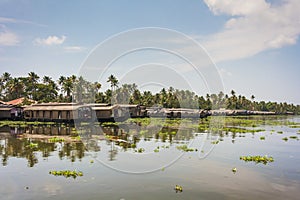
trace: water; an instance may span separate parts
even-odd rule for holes
[[[74,131],[74,127],[62,125],[34,125],[11,128],[7,126],[0,127],[0,150],[2,154],[0,172],[0,199],[105,199],[173,199],[291,199],[297,199],[300,194],[300,141],[289,137],[298,135],[300,118],[296,116],[281,119],[273,118],[266,118],[262,120],[267,123],[257,123],[257,128],[245,127],[249,129],[264,129],[264,131],[252,133],[222,133],[222,137],[201,132],[193,126],[180,125],[178,131],[178,127],[166,128],[161,122],[152,127],[138,126],[133,123],[128,123],[117,126],[108,124],[100,131],[96,129],[91,131],[89,126],[77,127],[80,131],[81,141],[73,137],[72,142],[67,140]],[[268,164],[245,162],[238,158],[243,155],[268,155],[273,157],[275,161]],[[75,170],[82,171],[84,175],[75,179],[55,176],[49,174],[49,170]],[[185,145],[199,151],[183,152],[175,147]],[[50,143],[48,138],[59,137],[64,137],[68,135],[63,142]],[[173,187],[177,184],[183,187],[183,192],[176,192]],[[30,143],[38,143],[38,148],[29,148]],[[291,127],[286,121],[294,122],[295,127]],[[233,167],[237,167],[237,173],[232,172]],[[137,153],[138,149],[143,149],[144,153]],[[136,144],[136,148],[131,148],[131,144]],[[281,139],[288,136],[287,142]],[[218,140],[217,145],[210,142]],[[265,136],[265,140],[260,140],[261,136]],[[153,151],[159,147],[158,153]],[[283,130],[283,134],[276,133]],[[188,120],[187,124],[194,123]]]

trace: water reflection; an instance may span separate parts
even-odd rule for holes
[[[39,154],[41,154],[41,158],[53,157],[56,152],[60,160],[66,158],[72,162],[82,159],[87,151],[92,152],[98,152],[102,150],[105,144],[105,152],[109,161],[114,161],[118,159],[119,152],[133,151],[139,144],[150,144],[151,152],[157,147],[157,142],[166,144],[167,145],[187,143],[195,138],[195,132],[205,133],[207,138],[215,144],[224,141],[223,137],[230,137],[233,145],[238,138],[245,137],[245,133],[251,132],[254,137],[255,130],[255,126],[250,123],[266,124],[266,122],[270,123],[270,117],[266,119],[256,117],[254,121],[248,117],[242,117],[238,118],[229,118],[227,119],[225,128],[209,130],[209,124],[206,119],[194,122],[185,120],[180,121],[172,120],[164,122],[157,121],[154,126],[145,126],[145,121],[130,122],[119,124],[114,123],[92,124],[82,124],[77,127],[71,124],[65,124],[61,123],[53,124],[25,124],[0,127],[0,150],[2,157],[2,163],[5,167],[8,163],[9,157],[26,158],[28,161],[28,166],[32,167],[38,162]],[[58,142],[52,142],[48,140],[54,137],[61,137],[65,140]],[[281,118],[272,119],[272,124],[277,125],[274,121],[285,121]],[[37,148],[30,148],[31,143],[37,144]]]
[[[84,156],[85,149],[84,145],[81,141],[69,142],[50,142],[49,139],[53,136],[72,136],[72,130],[74,130],[74,127],[67,126],[63,125],[53,125],[33,126],[31,125],[26,127],[10,127],[6,126],[0,128],[0,150],[2,157],[2,165],[5,166],[8,164],[9,157],[23,158],[27,159],[28,163],[28,167],[32,167],[38,163],[38,158],[46,158],[53,155],[56,151],[58,154],[58,156],[61,160],[65,158],[69,159],[71,162],[75,162],[77,159],[81,160]],[[93,151],[100,151],[99,147],[93,147]],[[32,144],[35,144],[33,149]]]
[[[6,166],[10,157],[23,158],[27,159],[29,167],[32,167],[39,162],[38,158],[43,159],[52,156],[56,153],[60,160],[66,158],[72,162],[75,162],[78,158],[79,162],[85,156],[85,152],[98,152],[102,150],[99,141],[106,140],[106,145],[110,147],[107,153],[109,162],[116,160],[119,151],[126,151],[135,148],[140,141],[160,141],[166,143],[172,144],[173,142],[178,143],[182,141],[188,141],[194,137],[190,129],[182,129],[178,135],[178,129],[164,125],[158,132],[156,127],[147,127],[147,129],[140,124],[136,124],[113,124],[105,125],[93,124],[95,125],[88,124],[77,127],[70,124],[62,124],[22,125],[6,126],[0,127],[0,150],[2,158],[2,165]],[[58,142],[51,142],[52,137],[62,138],[65,140]],[[36,144],[36,148],[31,148],[30,144]],[[81,136],[78,140],[73,138]]]

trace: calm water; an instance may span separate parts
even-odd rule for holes
[[[135,199],[245,199],[298,199],[300,194],[300,140],[288,138],[297,135],[299,139],[300,117],[289,117],[281,120],[294,122],[294,126],[278,124],[260,124],[256,128],[245,127],[249,129],[264,129],[264,131],[253,133],[238,133],[234,134],[230,132],[219,135],[201,132],[188,121],[172,128],[166,128],[162,123],[146,127],[130,123],[123,124],[118,126],[110,125],[103,127],[76,127],[81,139],[73,138],[71,142],[66,138],[64,142],[48,142],[52,136],[61,137],[73,135],[76,128],[63,125],[44,125],[13,127],[4,126],[0,128],[0,149],[2,153],[0,171],[0,199],[94,199],[130,200]],[[273,157],[275,161],[266,165],[244,162],[238,158],[243,155],[268,155]],[[75,170],[82,171],[84,175],[75,179],[50,175],[49,170]],[[176,148],[185,144],[197,151],[183,152]],[[174,189],[176,184],[183,186],[183,192],[176,193]],[[38,144],[38,148],[29,148],[30,143]],[[237,173],[232,172],[233,167],[237,167]],[[287,136],[288,141],[281,140]],[[263,135],[266,140],[260,140]],[[211,143],[215,141],[220,141],[216,144]],[[282,130],[282,134],[276,133]]]

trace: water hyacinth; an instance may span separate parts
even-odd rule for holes
[[[262,136],[261,135],[260,140],[265,140],[265,138],[266,137]]]
[[[52,138],[51,138],[48,140],[50,143],[63,142],[65,141],[64,138],[54,137]]]
[[[179,150],[186,152],[191,152],[196,150],[192,148],[188,148],[187,145],[183,145],[175,147]]]
[[[32,142],[28,145],[26,146],[29,147],[31,149],[37,149],[38,147],[38,143],[32,143]]]
[[[176,185],[174,189],[176,193],[179,192],[183,192],[183,190],[182,186],[178,185]]]
[[[270,162],[274,162],[274,161],[273,157],[269,156],[271,157],[265,156],[261,156],[257,155],[259,156],[242,156],[241,155],[240,160],[244,160],[246,162],[250,162],[261,163],[266,164]]]
[[[63,170],[59,171],[53,170],[48,172],[50,173],[48,174],[51,174],[55,176],[64,176],[66,178],[73,177],[74,179],[78,176],[83,176],[83,173],[81,171],[77,172],[76,170],[71,171],[69,170]]]

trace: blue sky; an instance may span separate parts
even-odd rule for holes
[[[229,93],[232,88],[239,94],[249,97],[254,94],[257,100],[286,102],[300,104],[300,94],[299,90],[300,80],[299,54],[300,48],[298,37],[300,33],[300,19],[299,15],[300,5],[299,0],[275,0],[271,1],[261,0],[193,0],[189,1],[179,0],[149,1],[133,0],[129,1],[105,1],[101,0],[77,1],[0,0],[0,68],[2,73],[7,71],[14,76],[26,76],[28,72],[34,71],[40,75],[48,75],[56,79],[61,75],[78,74],[83,64],[97,45],[113,35],[129,30],[146,27],[157,27],[177,31],[192,38],[204,47],[214,62],[223,82],[225,92]],[[187,67],[175,58],[162,53],[158,54],[150,51],[145,51],[134,56],[128,56],[120,66],[116,66],[114,71],[117,77],[122,77],[126,71],[130,71],[129,65],[142,65],[146,68],[150,62],[157,63],[163,59],[169,61],[161,63],[176,63],[186,77],[191,80],[192,88],[202,95],[208,91],[202,80],[195,80],[191,72],[185,72]],[[104,90],[108,85],[102,79]],[[158,69],[156,64],[152,70]],[[107,56],[103,54],[98,56]],[[117,44],[114,48],[118,48]]]

